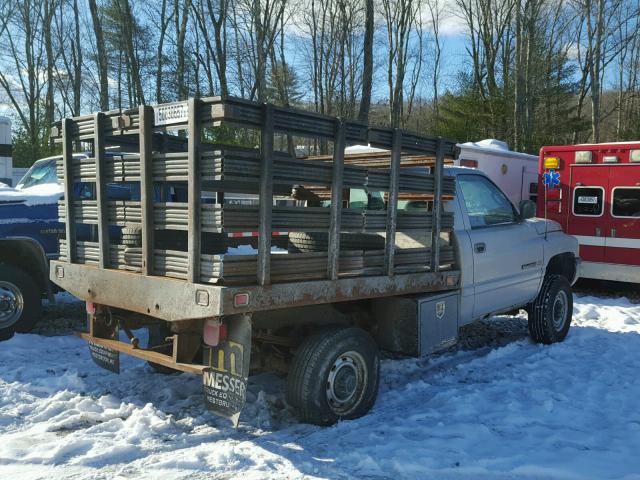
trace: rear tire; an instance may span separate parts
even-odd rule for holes
[[[539,295],[528,308],[528,327],[531,338],[537,343],[550,344],[563,341],[567,335],[570,327],[573,309],[573,296],[571,287],[568,280],[560,275],[550,275],[545,278]]]
[[[41,292],[38,286],[31,276],[23,270],[12,265],[0,265],[0,338],[13,336],[13,332],[26,333],[31,331],[42,315]]]
[[[288,377],[287,401],[297,410],[300,421],[320,425],[331,425],[342,419],[354,419],[365,415],[374,404],[377,396],[379,383],[379,358],[378,349],[372,338],[362,329],[354,327],[335,327],[325,329],[307,338],[297,350]]]

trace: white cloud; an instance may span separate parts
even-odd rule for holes
[[[440,31],[443,36],[458,36],[464,34],[467,30],[467,26],[464,21],[460,18],[456,16],[452,15],[448,15],[441,20]]]

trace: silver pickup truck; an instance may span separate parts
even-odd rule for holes
[[[94,362],[118,374],[121,352],[145,360],[155,371],[202,374],[205,405],[236,423],[245,402],[249,371],[276,370],[288,375],[287,399],[303,421],[324,425],[364,415],[374,405],[378,390],[380,350],[421,357],[454,346],[460,326],[495,314],[527,309],[532,340],[547,344],[564,340],[571,323],[573,283],[579,270],[578,243],[553,222],[533,218],[536,205],[525,200],[517,209],[491,180],[475,169],[444,167],[455,154],[455,142],[237,99],[216,97],[66,119],[53,132],[64,148],[59,170],[66,192],[58,211],[66,233],[60,241],[60,259],[51,263],[50,280],[87,302],[88,330],[78,334],[87,341]],[[274,148],[296,142],[296,138],[318,137],[334,153],[300,159]],[[242,130],[236,138],[259,139],[260,149],[207,143],[221,124]],[[130,201],[109,200],[105,185],[127,182],[133,193]],[[371,144],[383,153],[346,155],[344,149],[347,144]],[[239,205],[224,199],[227,192],[254,195],[256,204]],[[93,144],[93,155],[78,161],[72,150],[81,141]],[[258,240],[258,248],[233,244],[246,233]],[[93,225],[91,238],[78,238],[76,225]],[[121,148],[126,143],[129,153],[114,157],[105,154],[108,146]],[[81,182],[90,186],[82,197],[74,198],[74,186]],[[273,246],[276,232],[288,239],[287,249]]]

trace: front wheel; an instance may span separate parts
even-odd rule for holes
[[[570,327],[573,309],[573,296],[571,287],[568,280],[564,277],[559,275],[549,275],[544,281],[538,296],[528,308],[528,327],[531,338],[538,343],[549,344],[563,341],[567,335]]]
[[[10,265],[0,265],[0,338],[6,337],[14,332],[24,333],[29,332],[40,318],[42,312],[40,290],[31,276],[21,269]]]
[[[297,409],[301,421],[318,425],[330,425],[341,419],[354,419],[365,415],[373,405],[377,396],[379,380],[379,356],[377,346],[369,335],[363,330],[354,327],[326,329],[307,338],[296,352],[288,378],[287,401]]]

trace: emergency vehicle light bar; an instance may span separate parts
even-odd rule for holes
[[[560,161],[558,157],[546,157],[544,160],[544,168],[547,169],[558,169],[560,165]]]

